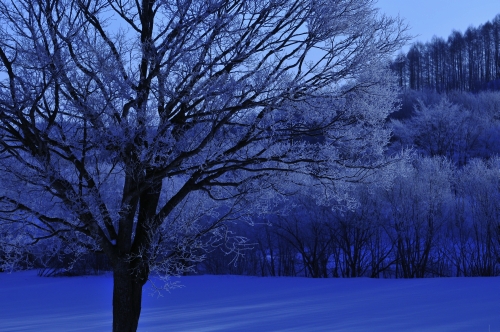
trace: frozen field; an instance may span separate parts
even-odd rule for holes
[[[181,278],[184,288],[173,290],[162,297],[150,296],[151,288],[146,284],[139,331],[485,331],[500,331],[500,278],[454,278],[411,280],[269,278],[229,276],[195,276]],[[111,300],[112,276],[59,278],[40,278],[32,271],[9,274],[0,273],[0,331],[111,331]]]

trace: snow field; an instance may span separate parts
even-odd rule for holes
[[[405,280],[370,279],[364,278],[350,279],[265,278],[234,276],[192,276],[180,278],[184,287],[160,295],[151,295],[152,289],[150,285],[145,286],[139,331],[483,331],[500,331],[500,278],[452,278]],[[9,274],[0,272],[0,331],[111,331],[111,313],[112,275],[83,277],[57,278],[37,278],[35,270]]]

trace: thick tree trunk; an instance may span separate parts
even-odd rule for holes
[[[141,279],[134,276],[130,269],[128,263],[124,263],[114,267],[113,278],[114,285],[113,292],[113,332],[135,332],[137,329],[141,310],[142,294],[142,290],[144,283]]]

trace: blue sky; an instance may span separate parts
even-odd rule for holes
[[[429,42],[434,35],[447,39],[451,32],[455,30],[463,32],[471,25],[476,27],[495,17],[500,11],[500,0],[378,0],[376,6],[383,12],[391,16],[399,15],[406,20],[412,29],[410,32],[413,35],[419,35],[415,39],[415,41]]]

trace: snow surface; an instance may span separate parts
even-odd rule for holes
[[[450,278],[413,280],[335,279],[267,278],[232,276],[194,276],[180,278],[184,288],[175,289],[161,297],[156,295],[150,296],[151,286],[146,284],[139,331],[486,331],[500,331],[500,278]],[[111,275],[92,277],[39,278],[34,270],[9,274],[0,272],[0,331],[111,331],[111,310],[112,282]]]

